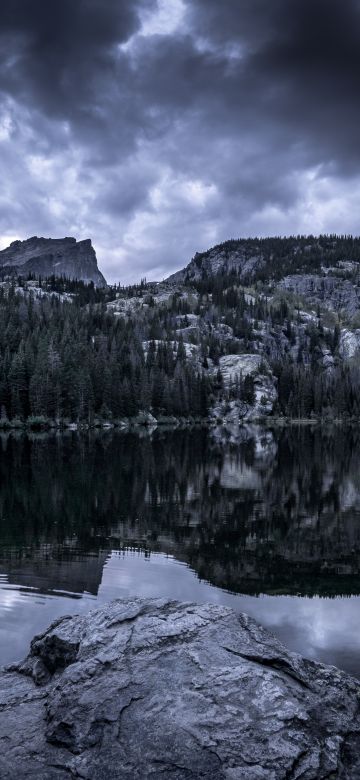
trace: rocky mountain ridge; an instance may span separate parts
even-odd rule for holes
[[[277,281],[291,274],[317,274],[324,276],[330,274],[351,276],[355,273],[359,282],[360,238],[351,236],[321,235],[317,237],[311,236],[271,237],[267,238],[231,239],[202,252],[197,252],[186,267],[168,277],[168,282],[183,283],[195,282],[206,276],[235,272],[242,281],[254,280]]]
[[[44,238],[35,236],[23,241],[18,240],[11,243],[9,247],[0,252],[0,272],[2,276],[19,274],[25,277],[29,275],[35,275],[45,277],[54,276],[81,280],[87,283],[92,282],[97,286],[103,287],[107,282],[98,268],[96,254],[90,239],[79,241],[72,237],[67,237],[60,239]]]
[[[108,310],[118,317],[150,322],[157,319],[171,326],[171,343],[174,354],[179,343],[183,342],[187,359],[199,371],[219,380],[210,415],[223,421],[231,419],[232,423],[273,414],[288,409],[291,416],[306,417],[311,413],[319,414],[321,403],[317,404],[315,385],[323,386],[319,394],[326,396],[332,393],[331,387],[343,371],[351,371],[352,397],[358,397],[357,364],[360,358],[360,240],[352,237],[322,236],[318,237],[301,237],[228,241],[194,257],[187,267],[160,283],[120,290],[108,305]],[[161,336],[161,326],[155,340],[157,351],[168,341],[168,335]],[[252,392],[244,391],[243,385],[246,381]]]
[[[225,276],[236,277],[239,283],[251,285],[264,285],[272,293],[278,290],[288,291],[314,305],[321,305],[333,312],[354,316],[360,310],[360,239],[349,236],[319,236],[319,238],[298,236],[286,238],[250,239],[231,240],[218,245],[202,253],[196,253],[188,265],[168,278],[168,282],[178,284],[198,283],[212,277]]]
[[[241,368],[242,355],[262,355],[261,374],[263,407],[259,406],[259,392],[255,405],[251,404],[246,412],[237,399],[226,397],[225,403],[215,404],[219,418],[223,418],[225,408],[227,417],[242,419],[287,409],[291,416],[307,417],[309,413],[318,414],[316,385],[321,386],[320,395],[326,396],[337,375],[343,374],[341,382],[346,385],[345,373],[351,374],[352,397],[358,399],[360,379],[357,374],[360,355],[360,238],[330,235],[281,238],[231,240],[195,255],[186,268],[172,275],[160,285],[162,302],[156,290],[152,288],[153,304],[162,307],[166,287],[179,300],[188,297],[191,302],[183,319],[178,318],[177,338],[201,346],[206,338],[212,342],[204,363],[205,370],[212,370],[211,353],[215,351],[215,363],[225,379],[222,362],[237,366],[244,379],[245,372]],[[263,380],[266,375],[273,376],[273,381]],[[254,379],[259,386],[259,377],[255,372]],[[263,372],[267,362],[269,371]],[[293,380],[288,383],[289,373]]]

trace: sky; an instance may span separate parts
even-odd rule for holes
[[[202,251],[228,238],[330,232],[359,234],[360,202],[360,0],[142,0],[1,0],[0,9],[0,247],[31,236],[92,238],[100,267],[108,281],[159,280],[187,264],[196,251]]]

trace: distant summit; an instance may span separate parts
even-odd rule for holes
[[[4,277],[4,274],[20,274],[24,276],[31,274],[37,274],[45,277],[53,275],[60,277],[64,276],[70,279],[77,279],[87,283],[92,282],[99,287],[106,286],[106,280],[98,268],[96,254],[90,239],[79,241],[72,237],[67,237],[60,239],[54,239],[35,236],[23,241],[18,240],[11,243],[9,247],[0,252],[0,272]]]

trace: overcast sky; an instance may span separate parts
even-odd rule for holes
[[[0,163],[0,247],[4,247],[16,238],[38,236],[92,238],[100,266],[108,280],[160,279],[188,263],[193,254],[230,237],[299,233],[340,232],[359,234],[360,204],[360,0],[127,0],[0,0]]]

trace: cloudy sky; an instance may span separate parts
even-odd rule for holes
[[[125,0],[2,0],[0,6],[0,199],[0,247],[30,235],[92,237],[101,269],[109,280],[160,279],[186,264],[194,253],[230,237],[299,233],[342,232],[359,234],[360,204],[360,0]]]

